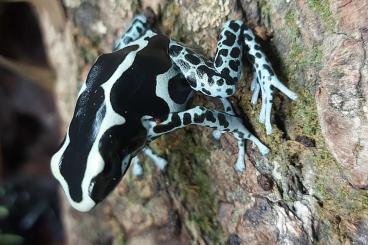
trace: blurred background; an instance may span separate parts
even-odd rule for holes
[[[57,149],[60,136],[60,118],[56,109],[54,92],[53,88],[56,80],[54,69],[51,67],[43,36],[43,32],[39,23],[40,19],[34,6],[28,2],[14,1],[0,1],[0,8],[0,244],[4,245],[21,244],[63,244],[64,238],[64,233],[61,221],[59,204],[57,192],[58,188],[49,170],[49,161],[52,154]]]

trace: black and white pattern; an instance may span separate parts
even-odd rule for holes
[[[256,74],[252,83],[253,98],[252,103],[256,102],[261,91],[262,102],[261,121],[266,124],[267,133],[271,133],[272,86],[277,88],[294,100],[297,96],[280,83],[250,29],[239,20],[226,22],[220,34],[215,58],[213,62],[165,36],[152,31],[145,16],[141,15],[135,18],[128,30],[116,43],[114,52],[100,56],[91,68],[85,83],[80,90],[74,114],[63,143],[53,157],[51,163],[52,172],[62,186],[72,206],[81,211],[88,211],[105,198],[117,185],[133,160],[135,174],[141,174],[142,170],[136,157],[139,152],[143,152],[151,158],[161,170],[167,162],[156,155],[147,147],[148,143],[161,135],[191,124],[214,128],[214,135],[219,137],[221,133],[229,132],[238,140],[239,152],[235,168],[239,171],[244,171],[245,141],[249,140],[257,146],[261,154],[267,154],[270,150],[245,128],[240,118],[235,115],[228,97],[234,93],[242,71],[242,54],[246,52]],[[224,112],[208,109],[201,106],[187,108],[187,103],[194,91],[199,91],[207,95],[220,98],[224,106]]]

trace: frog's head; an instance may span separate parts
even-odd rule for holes
[[[145,132],[137,133],[127,121],[125,117],[116,112],[117,108],[114,107],[113,99],[110,98],[112,88],[114,83],[108,81],[102,84],[97,84],[92,81],[99,81],[99,72],[93,74],[93,67],[85,84],[82,88],[78,98],[73,117],[64,140],[59,149],[54,155],[51,160],[51,165],[52,173],[60,183],[69,201],[73,207],[80,211],[88,211],[105,198],[117,185],[127,170],[131,159],[136,153],[139,148],[143,146],[145,138]]]

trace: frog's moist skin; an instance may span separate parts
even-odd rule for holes
[[[262,154],[268,154],[268,148],[246,129],[240,118],[235,115],[227,98],[235,93],[237,83],[242,71],[242,54],[246,54],[253,66],[255,76],[252,83],[253,96],[252,103],[256,102],[261,91],[262,105],[260,121],[265,123],[267,133],[271,133],[271,125],[272,87],[276,87],[290,98],[295,99],[296,95],[282,84],[277,78],[269,62],[256,41],[252,31],[239,20],[232,20],[225,23],[220,35],[214,63],[179,43],[151,30],[145,16],[141,15],[136,17],[128,30],[116,43],[114,52],[101,55],[92,67],[84,84],[80,91],[73,117],[63,142],[51,161],[52,172],[61,184],[68,199],[72,206],[81,211],[88,211],[101,201],[113,190],[127,170],[133,157],[143,150],[153,156],[149,149],[145,148],[148,143],[161,135],[192,124],[214,128],[217,136],[224,132],[232,133],[238,142],[239,152],[235,168],[240,171],[245,170],[244,159],[245,155],[244,144],[245,140],[251,140],[258,148]],[[208,109],[202,106],[187,108],[187,103],[194,91],[198,91],[210,96],[220,98],[224,105],[225,112]],[[162,168],[167,162],[161,162]]]

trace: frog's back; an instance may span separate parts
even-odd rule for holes
[[[135,55],[134,60],[130,66],[119,78],[114,85],[111,91],[111,99],[112,103],[116,103],[117,112],[121,114],[131,113],[134,118],[144,116],[163,117],[175,109],[175,105],[184,104],[191,90],[184,77],[177,72],[175,70],[168,54],[169,38],[160,34],[149,37],[142,37],[143,40],[147,41],[146,46],[138,51]],[[133,44],[117,52],[131,52]]]

